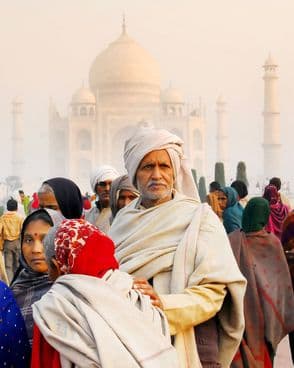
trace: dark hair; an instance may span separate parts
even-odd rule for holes
[[[24,194],[24,191],[23,190],[19,190],[18,193],[20,194]]]
[[[16,211],[18,207],[18,204],[16,200],[12,198],[10,198],[7,202],[7,210],[10,211]]]
[[[233,187],[237,192],[240,199],[241,199],[247,196],[248,194],[248,190],[246,185],[243,181],[239,180],[235,180],[235,181],[231,183],[231,187]]]
[[[281,188],[281,182],[280,178],[276,177],[274,177],[270,179],[269,184],[273,185],[277,188],[278,192]]]
[[[25,230],[30,223],[34,221],[41,220],[53,227],[54,225],[52,219],[46,210],[42,209],[40,209],[33,212],[25,218],[25,219],[22,226],[21,233],[21,245],[23,240]]]
[[[209,191],[211,192],[215,191],[220,190],[221,186],[219,182],[215,181],[214,181],[210,183],[209,186]]]

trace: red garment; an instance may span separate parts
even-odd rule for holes
[[[90,200],[86,197],[83,197],[83,206],[84,210],[87,210],[91,209],[91,204]]]
[[[274,233],[281,240],[282,226],[283,222],[287,216],[290,209],[285,205],[281,203],[279,194],[276,187],[273,185],[267,185],[264,191],[263,197],[268,200],[270,207],[270,215],[268,223],[265,228],[269,232]]]
[[[33,193],[32,198],[33,196],[33,200],[31,204],[31,208],[36,209],[40,208],[39,207],[39,202],[38,195],[35,191],[35,193]]]
[[[101,278],[109,269],[118,269],[118,263],[114,256],[114,245],[113,241],[101,232],[94,226],[83,219],[70,219],[62,222],[55,236],[55,248],[56,258],[61,270],[65,274],[82,274]],[[32,361],[31,368],[61,368],[59,353],[51,346],[47,342],[40,332],[36,325],[34,331],[32,357]]]
[[[48,343],[44,338],[41,333],[38,327],[34,324],[33,339],[32,353],[31,362],[31,368],[61,368],[60,357],[59,353],[52,347]]]
[[[93,225],[82,219],[76,219],[74,220],[64,220],[61,224],[56,234],[55,241],[55,247],[56,259],[62,272],[66,274],[80,274],[92,276],[101,277],[110,269],[118,269],[118,263],[114,256],[114,244],[112,240],[101,232]]]

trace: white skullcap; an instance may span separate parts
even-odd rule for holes
[[[142,159],[149,153],[155,150],[161,150],[165,149],[169,153],[173,168],[175,181],[174,188],[179,192],[193,198],[199,199],[199,194],[192,175],[191,169],[186,158],[183,153],[183,141],[177,136],[163,129],[144,128],[140,128],[131,138],[126,141],[124,151],[124,157],[125,167],[133,184],[136,186],[135,178],[136,176],[136,172]]]
[[[90,182],[93,192],[95,192],[95,189],[97,182],[111,180],[111,181],[115,179],[120,176],[116,169],[109,165],[104,165],[97,167],[92,173],[90,178]]]

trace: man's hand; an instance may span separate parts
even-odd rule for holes
[[[163,306],[161,301],[158,295],[154,290],[152,286],[150,285],[146,279],[142,278],[136,278],[134,279],[133,288],[141,292],[142,294],[147,295],[149,296],[153,305],[154,306],[158,307],[163,310]]]

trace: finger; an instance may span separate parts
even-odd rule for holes
[[[147,279],[143,278],[136,278],[135,277],[134,282],[139,283],[148,283]]]

